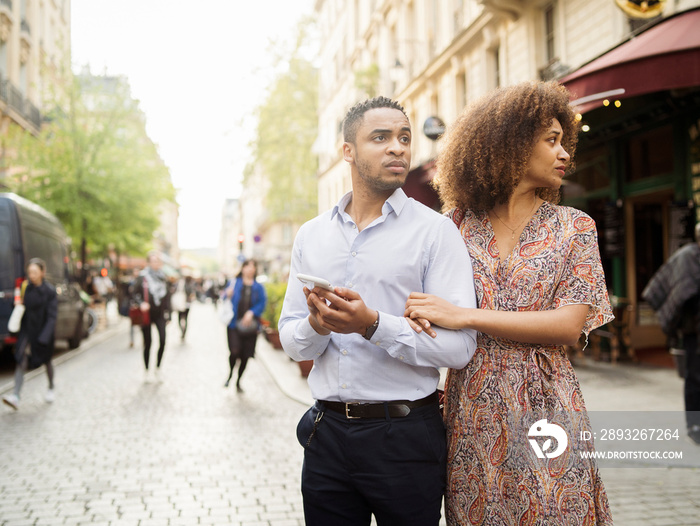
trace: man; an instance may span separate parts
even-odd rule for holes
[[[688,435],[695,443],[700,444],[700,356],[698,346],[698,335],[700,331],[700,222],[695,227],[695,243],[689,243],[677,250],[665,264],[658,270],[644,290],[642,296],[657,313],[663,331],[674,341],[681,338],[685,354],[686,363],[684,392],[687,428]]]
[[[283,348],[296,361],[313,359],[315,363],[308,380],[316,404],[302,417],[296,433],[305,450],[302,484],[306,525],[369,525],[373,513],[379,525],[438,525],[445,482],[446,456],[445,432],[436,395],[440,367],[464,368],[475,351],[476,335],[472,330],[452,331],[426,326],[416,333],[403,315],[407,297],[413,290],[441,295],[463,307],[476,307],[470,257],[453,222],[406,196],[402,189],[411,161],[411,128],[402,106],[382,96],[354,105],[345,117],[343,155],[351,170],[352,188],[333,209],[302,225],[294,244],[289,282],[279,324]],[[333,293],[316,286],[311,291],[296,280],[297,272],[319,277],[335,285]]]

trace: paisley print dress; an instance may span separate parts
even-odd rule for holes
[[[449,525],[536,526],[610,525],[612,519],[605,490],[595,460],[583,459],[570,443],[563,454],[549,459],[551,440],[538,451],[528,435],[534,432],[530,424],[548,418],[567,430],[590,426],[578,380],[562,346],[526,344],[495,338],[479,332],[476,353],[467,368],[449,371],[446,384],[446,420],[448,431],[448,475],[446,495],[446,516]],[[508,311],[551,310],[570,304],[590,304],[584,334],[613,319],[601,264],[594,221],[582,211],[544,202],[532,217],[511,254],[502,261],[488,215],[453,210],[450,215],[459,228],[471,255],[479,308]],[[593,445],[588,442],[579,447],[592,451]]]

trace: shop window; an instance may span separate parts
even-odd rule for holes
[[[564,199],[568,199],[580,196],[593,191],[607,188],[610,184],[608,158],[609,154],[607,146],[600,147],[577,152],[575,161],[576,165],[576,171],[564,180]]]
[[[626,156],[627,168],[625,178],[628,183],[656,176],[668,175],[673,172],[673,131],[672,126],[668,125],[639,135],[630,139],[626,147]]]
[[[661,202],[634,203],[634,224],[635,246],[636,278],[636,298],[640,299],[643,290],[659,267],[664,263],[663,232],[663,212],[664,208]]]

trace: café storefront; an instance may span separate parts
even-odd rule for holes
[[[596,220],[600,238],[601,254],[611,294],[621,302],[617,314],[624,319],[629,354],[642,349],[664,347],[666,340],[651,309],[641,298],[642,291],[653,274],[677,248],[692,240],[694,225],[700,218],[700,30],[700,8],[667,18],[560,80],[573,94],[583,125],[576,157],[576,172],[564,182],[563,203],[585,210]]]

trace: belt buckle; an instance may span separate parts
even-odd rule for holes
[[[351,406],[354,404],[346,403],[345,406],[345,414],[347,419],[358,419],[362,418],[358,416],[351,416],[350,413]]]

